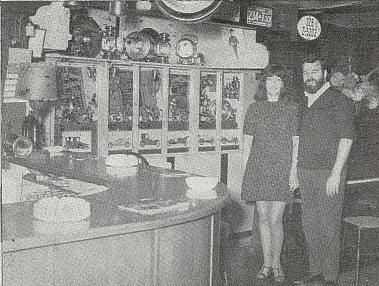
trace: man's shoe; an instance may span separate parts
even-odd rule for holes
[[[320,282],[324,281],[323,275],[321,274],[315,274],[317,275],[313,275],[307,276],[299,280],[297,280],[293,281],[294,285],[303,286],[305,286],[309,284],[309,283],[316,282]]]

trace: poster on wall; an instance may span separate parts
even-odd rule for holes
[[[258,66],[262,65],[263,67],[266,64],[265,59],[266,54],[263,51],[265,47],[261,45],[256,43],[256,33],[254,30],[244,29],[234,27],[226,26],[222,26],[220,29],[221,38],[220,36],[221,43],[220,48],[225,66],[232,67],[246,67],[255,65]],[[261,48],[263,49],[261,54],[260,52]]]

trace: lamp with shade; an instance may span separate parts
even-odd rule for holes
[[[50,111],[51,108],[55,103],[57,99],[56,74],[56,66],[48,63],[21,63],[20,68],[18,82],[16,88],[16,97],[27,100],[31,109],[28,115],[24,118],[22,126],[23,126],[22,135],[28,138],[32,141],[35,148],[40,148],[44,146],[45,137],[44,134],[44,120]]]

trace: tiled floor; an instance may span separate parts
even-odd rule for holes
[[[262,265],[262,258],[259,246],[252,247],[248,237],[241,240],[232,239],[228,242],[225,248],[225,265],[227,276],[228,286],[239,286],[260,285],[265,286],[278,285],[271,277],[263,281],[255,279],[255,275]],[[292,253],[283,253],[282,258],[285,269],[287,280],[280,285],[286,286],[293,285],[291,281],[302,276],[306,270],[306,262],[304,262],[304,254],[300,246],[286,251]],[[379,286],[379,260],[374,257],[366,255],[362,257],[362,262],[360,272],[360,282],[359,286]],[[341,265],[341,274],[339,282],[339,286],[351,286],[355,285],[355,279],[354,256],[350,256],[342,260]],[[311,284],[315,286],[322,286],[319,284]]]

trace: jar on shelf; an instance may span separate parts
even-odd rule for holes
[[[171,53],[171,47],[169,35],[168,33],[160,33],[158,42],[156,46],[156,54],[159,58],[162,64],[163,63],[168,63],[168,59]]]

